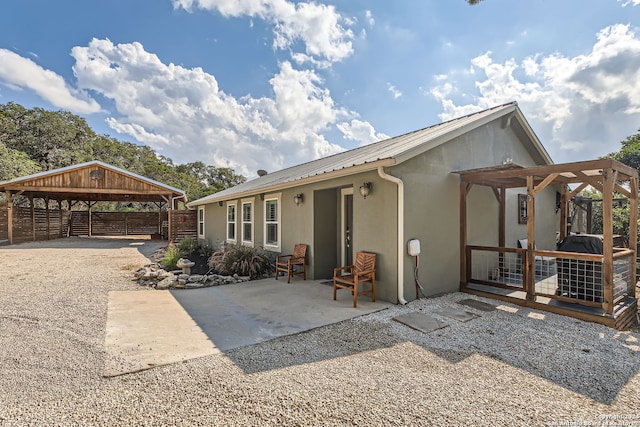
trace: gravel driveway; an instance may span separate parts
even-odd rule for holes
[[[433,299],[417,301],[344,322],[207,357],[114,378],[102,378],[105,355],[104,342],[108,291],[139,289],[131,279],[133,270],[148,262],[147,256],[162,242],[107,239],[64,239],[55,241],[0,247],[0,425],[365,425],[504,426],[559,425],[563,422],[583,423],[574,425],[640,425],[640,335],[475,297],[499,307],[492,313],[463,307],[480,316],[465,323],[433,314],[447,307],[463,308],[457,302],[471,296],[457,293]],[[450,325],[425,335],[390,319],[396,315],[417,311],[429,314]]]

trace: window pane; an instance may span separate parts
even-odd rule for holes
[[[235,221],[235,205],[229,205],[228,208],[228,221]]]
[[[199,220],[202,221],[204,220],[204,209],[199,209]]]
[[[199,235],[203,236],[204,234],[204,223],[200,222],[199,227]]]
[[[277,240],[278,234],[278,228],[277,230],[278,225],[276,224],[267,224],[267,241],[266,243],[270,245],[277,245],[278,243],[278,238]]]
[[[229,223],[228,226],[228,233],[227,238],[230,240],[234,240],[235,238],[235,223]]]
[[[266,201],[265,208],[265,217],[266,221],[277,221],[277,200],[268,200],[270,201]]]
[[[251,204],[243,204],[243,221],[246,222],[251,222],[252,214],[251,210],[252,206]]]
[[[252,224],[250,223],[244,223],[243,226],[243,240],[246,241],[251,241],[252,239]]]

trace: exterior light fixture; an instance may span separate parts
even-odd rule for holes
[[[304,195],[301,193],[299,193],[294,195],[293,200],[296,205],[299,205],[304,199]]]
[[[221,208],[223,205],[223,201],[219,201],[218,204]]]
[[[365,199],[370,195],[372,188],[372,183],[370,182],[365,182],[359,187],[359,191],[362,197]]]

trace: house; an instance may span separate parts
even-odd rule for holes
[[[378,299],[401,304],[417,298],[418,282],[427,296],[459,290],[461,282],[461,176],[454,172],[515,164],[524,166],[553,165],[552,160],[533,131],[516,103],[512,102],[379,142],[261,176],[234,187],[188,203],[198,214],[198,237],[214,245],[224,242],[261,247],[277,253],[290,253],[296,243],[308,244],[308,277],[312,279],[331,279],[334,267],[351,263],[356,250],[377,253],[376,291]],[[478,245],[498,245],[499,206],[490,187],[474,189],[466,199],[466,239]],[[537,198],[536,249],[555,249],[558,216],[556,212],[556,187],[548,187]],[[518,189],[509,189],[506,194],[506,218],[510,218],[502,236],[508,246],[515,248],[518,240],[527,237],[527,225],[519,222]],[[408,255],[407,242],[413,239],[421,241],[419,256]]]

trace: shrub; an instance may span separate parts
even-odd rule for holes
[[[173,246],[169,246],[166,251],[161,263],[164,268],[169,271],[176,270],[178,261],[181,257],[181,252],[177,247]]]
[[[274,270],[272,254],[260,248],[254,248],[245,246],[225,245],[219,250],[214,252],[209,259],[208,263],[211,268],[220,274],[227,275],[237,274],[241,276],[248,276],[253,280],[271,274]]]
[[[198,247],[198,252],[199,256],[208,260],[214,252],[214,248],[207,243],[205,242],[199,242]]]
[[[184,237],[178,244],[178,248],[182,256],[189,257],[192,253],[198,246],[198,241],[191,237]]]

